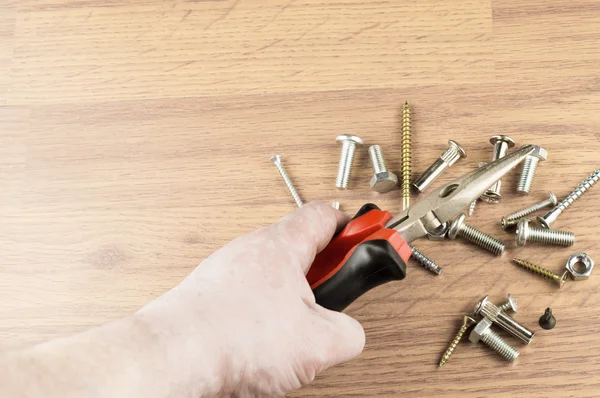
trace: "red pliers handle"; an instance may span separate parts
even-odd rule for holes
[[[362,207],[354,218],[331,241],[326,248],[317,255],[307,275],[308,281],[315,295],[317,303],[331,310],[341,311],[363,294],[373,288],[390,281],[404,279],[406,272],[406,263],[412,254],[412,249],[398,232],[393,229],[385,228],[386,223],[393,217],[388,211],[383,211],[373,204],[367,204]]]

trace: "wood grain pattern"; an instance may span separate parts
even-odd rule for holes
[[[511,243],[499,224],[500,217],[542,197],[548,189],[563,197],[598,165],[600,82],[597,76],[600,11],[597,1],[440,1],[402,2],[345,0],[338,2],[301,1],[11,0],[0,5],[0,319],[0,348],[10,348],[76,332],[126,315],[178,283],[206,256],[232,238],[277,219],[295,208],[268,158],[279,152],[303,199],[340,202],[349,214],[369,200],[393,211],[400,209],[400,190],[380,196],[367,189],[370,172],[365,149],[359,153],[350,190],[341,193],[333,188],[339,152],[334,136],[351,132],[383,147],[391,170],[400,166],[400,108],[406,98],[414,105],[413,169],[416,177],[442,152],[448,139],[456,139],[469,154],[441,177],[436,186],[466,172],[491,157],[490,135],[509,134],[520,143],[541,143],[551,155],[540,165],[532,196],[515,196],[516,173],[504,179],[505,203],[496,206],[480,204],[470,223]],[[595,188],[562,216],[555,226],[576,232],[577,244],[569,249],[510,246],[504,258],[495,258],[460,242],[415,242],[446,270],[435,278],[411,263],[408,279],[371,291],[346,311],[364,324],[368,345],[359,359],[327,371],[312,385],[291,396],[395,396],[595,397],[600,396],[599,277],[557,289],[508,263],[516,255],[560,271],[571,252],[584,251],[600,260],[600,246],[597,242],[600,188]],[[531,346],[523,347],[517,364],[506,365],[484,348],[462,343],[445,367],[437,371],[436,362],[460,324],[460,317],[486,293],[499,302],[510,292],[520,301],[519,320],[534,329],[546,306],[552,306],[559,322],[553,331],[540,331]]]

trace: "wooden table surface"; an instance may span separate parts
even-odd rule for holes
[[[325,372],[310,386],[291,396],[391,396],[600,397],[600,274],[560,289],[509,264],[514,255],[560,271],[571,253],[584,251],[600,260],[600,189],[589,191],[554,226],[577,233],[577,242],[572,248],[517,247],[499,225],[500,216],[543,198],[548,189],[562,197],[599,166],[600,82],[600,3],[595,0],[394,1],[240,0],[2,0],[0,10],[0,348],[17,347],[76,332],[125,316],[178,283],[206,256],[232,238],[278,219],[295,207],[268,157],[280,152],[303,199],[341,202],[344,210],[353,214],[364,202],[375,202],[395,212],[400,209],[400,190],[379,196],[369,189],[370,170],[365,149],[360,150],[348,192],[334,189],[339,149],[334,137],[342,132],[360,135],[369,144],[382,144],[391,170],[400,169],[400,108],[405,99],[413,105],[413,168],[415,177],[441,154],[449,138],[459,141],[469,153],[434,184],[438,186],[491,159],[490,136],[507,133],[520,144],[543,144],[550,158],[540,165],[531,196],[515,195],[516,173],[504,179],[504,202],[497,205],[480,204],[470,223],[508,242],[507,253],[499,259],[459,241],[418,241],[418,246],[445,269],[438,278],[411,263],[406,280],[373,290],[346,309],[366,328],[367,346],[360,358]],[[519,301],[518,319],[538,332],[532,344],[522,349],[517,363],[507,364],[483,346],[462,343],[444,369],[435,368],[441,354],[459,326],[461,317],[485,294],[501,302],[511,292]],[[536,321],[548,305],[554,309],[558,324],[553,331],[541,331]]]

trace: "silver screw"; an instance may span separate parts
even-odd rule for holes
[[[450,239],[454,239],[458,236],[462,237],[474,244],[481,247],[490,252],[496,255],[502,255],[504,251],[505,247],[504,243],[480,231],[464,222],[466,216],[463,212],[453,222],[448,232],[448,236]]]
[[[535,333],[531,331],[519,323],[509,315],[491,302],[489,300],[488,296],[485,296],[476,306],[474,312],[475,316],[483,316],[499,326],[524,343],[529,344],[534,337]]]
[[[453,140],[449,140],[449,148],[412,184],[419,192],[423,192],[442,172],[455,163],[458,159],[467,157],[466,153],[460,145]]]
[[[534,177],[537,166],[540,160],[544,161],[547,159],[548,153],[546,150],[538,146],[535,151],[531,155],[527,156],[523,164],[520,178],[517,189],[517,192],[523,194],[529,194]]]
[[[590,176],[574,189],[575,190],[564,199],[553,209],[542,216],[536,218],[542,227],[547,228],[557,219],[560,214],[597,182],[600,178],[600,169],[596,169]]]
[[[409,245],[411,247],[413,254],[413,258],[426,269],[433,273],[437,275],[441,274],[443,269],[432,260],[427,257],[413,246]]]
[[[533,205],[509,215],[502,218],[502,226],[505,230],[511,227],[516,226],[521,219],[546,207],[555,206],[558,201],[556,196],[552,192],[548,192],[549,198],[543,201],[541,201]]]
[[[514,313],[518,312],[518,305],[516,299],[511,295],[513,294],[508,294],[508,301],[505,303],[499,306],[500,311],[505,311],[509,310]]]
[[[340,209],[340,203],[337,201],[333,201],[332,203],[332,207],[338,210]]]
[[[494,136],[490,138],[490,143],[494,146],[494,150],[492,158],[492,161],[494,161],[504,157],[508,149],[513,147],[515,143],[513,139],[507,136],[500,135],[498,136]],[[502,195],[500,194],[501,188],[501,180],[499,180],[482,195],[481,199],[489,203],[499,203],[502,199]]]
[[[387,170],[383,153],[380,145],[374,145],[369,147],[368,151],[374,173],[374,174],[370,182],[371,189],[377,192],[382,193],[388,192],[396,186],[398,182],[397,176]]]
[[[290,192],[291,195],[294,200],[299,208],[303,207],[303,203],[289,177],[282,163],[281,159],[281,155],[278,154],[271,157],[270,160],[276,167],[284,181],[285,184]]]
[[[575,241],[575,235],[570,232],[546,229],[531,227],[529,219],[521,219],[517,225],[516,238],[516,242],[518,246],[523,246],[528,242],[535,242],[547,245],[562,246],[572,246]]]
[[[470,334],[469,339],[472,343],[476,343],[480,341],[487,345],[499,354],[503,358],[508,361],[513,361],[519,356],[519,352],[502,339],[498,334],[491,330],[492,323],[488,318],[483,318],[473,329]]]
[[[342,146],[340,159],[338,167],[338,172],[336,180],[336,188],[341,189],[347,189],[355,153],[356,146],[364,143],[362,139],[356,136],[348,135],[341,135],[336,137],[336,141],[341,142]]]
[[[469,217],[470,215],[471,217],[474,213],[476,205],[477,205],[478,199],[476,199],[470,204],[468,212]],[[483,167],[483,166],[487,165],[487,162],[479,162],[478,165],[479,168]]]

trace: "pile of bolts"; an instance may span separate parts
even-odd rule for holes
[[[504,230],[514,233],[516,244],[522,246],[531,243],[568,247],[574,244],[576,235],[572,232],[556,230],[550,228],[560,215],[600,179],[600,169],[594,171],[586,178],[568,195],[560,201],[552,192],[548,192],[548,198],[502,218],[500,222]],[[461,328],[444,353],[439,363],[440,368],[446,363],[467,331],[471,328],[469,339],[472,343],[482,342],[491,348],[507,361],[514,361],[520,353],[492,329],[494,325],[500,327],[524,344],[529,344],[535,336],[533,332],[515,320],[509,313],[517,313],[518,307],[515,298],[508,293],[508,300],[500,305],[493,304],[487,296],[477,303],[472,315],[463,315]],[[432,165],[415,181],[411,183],[411,109],[406,101],[402,113],[402,174],[401,183],[403,211],[409,207],[411,192],[421,193],[449,167],[467,156],[466,152],[457,142],[450,140],[448,147]],[[430,234],[428,238],[436,240],[461,238],[499,257],[504,253],[505,245],[502,241],[491,236],[466,223],[467,213],[462,213],[451,223],[446,223],[440,230]],[[587,253],[575,253],[566,261],[566,269],[562,274],[554,272],[522,259],[512,259],[514,264],[551,281],[560,288],[570,277],[574,280],[584,280],[590,277],[595,263]],[[387,169],[381,145],[370,145],[368,152],[374,174],[370,182],[371,189],[379,193],[389,192],[399,184],[399,178]],[[365,144],[361,138],[351,135],[340,135],[336,139],[341,145],[341,153],[336,181],[336,189],[348,189],[354,157],[357,149]],[[523,163],[516,191],[527,196],[531,191],[536,170],[540,161],[546,161],[548,154],[545,149],[538,147]],[[509,136],[499,135],[491,137],[490,142],[493,146],[492,161],[502,158],[516,144]],[[303,203],[283,166],[280,154],[271,157],[298,207],[302,207]],[[427,270],[437,275],[442,274],[442,268],[411,245],[414,259]],[[499,180],[478,199],[484,202],[495,204],[502,200],[501,189],[503,181]],[[538,321],[543,329],[552,329],[556,322],[551,309],[547,308]],[[535,218],[538,226],[533,226],[530,216],[547,208],[547,212]],[[468,209],[468,216],[472,215],[477,205],[475,200]],[[339,210],[340,204],[336,200],[331,205]],[[479,163],[478,167],[484,166],[488,163]]]

